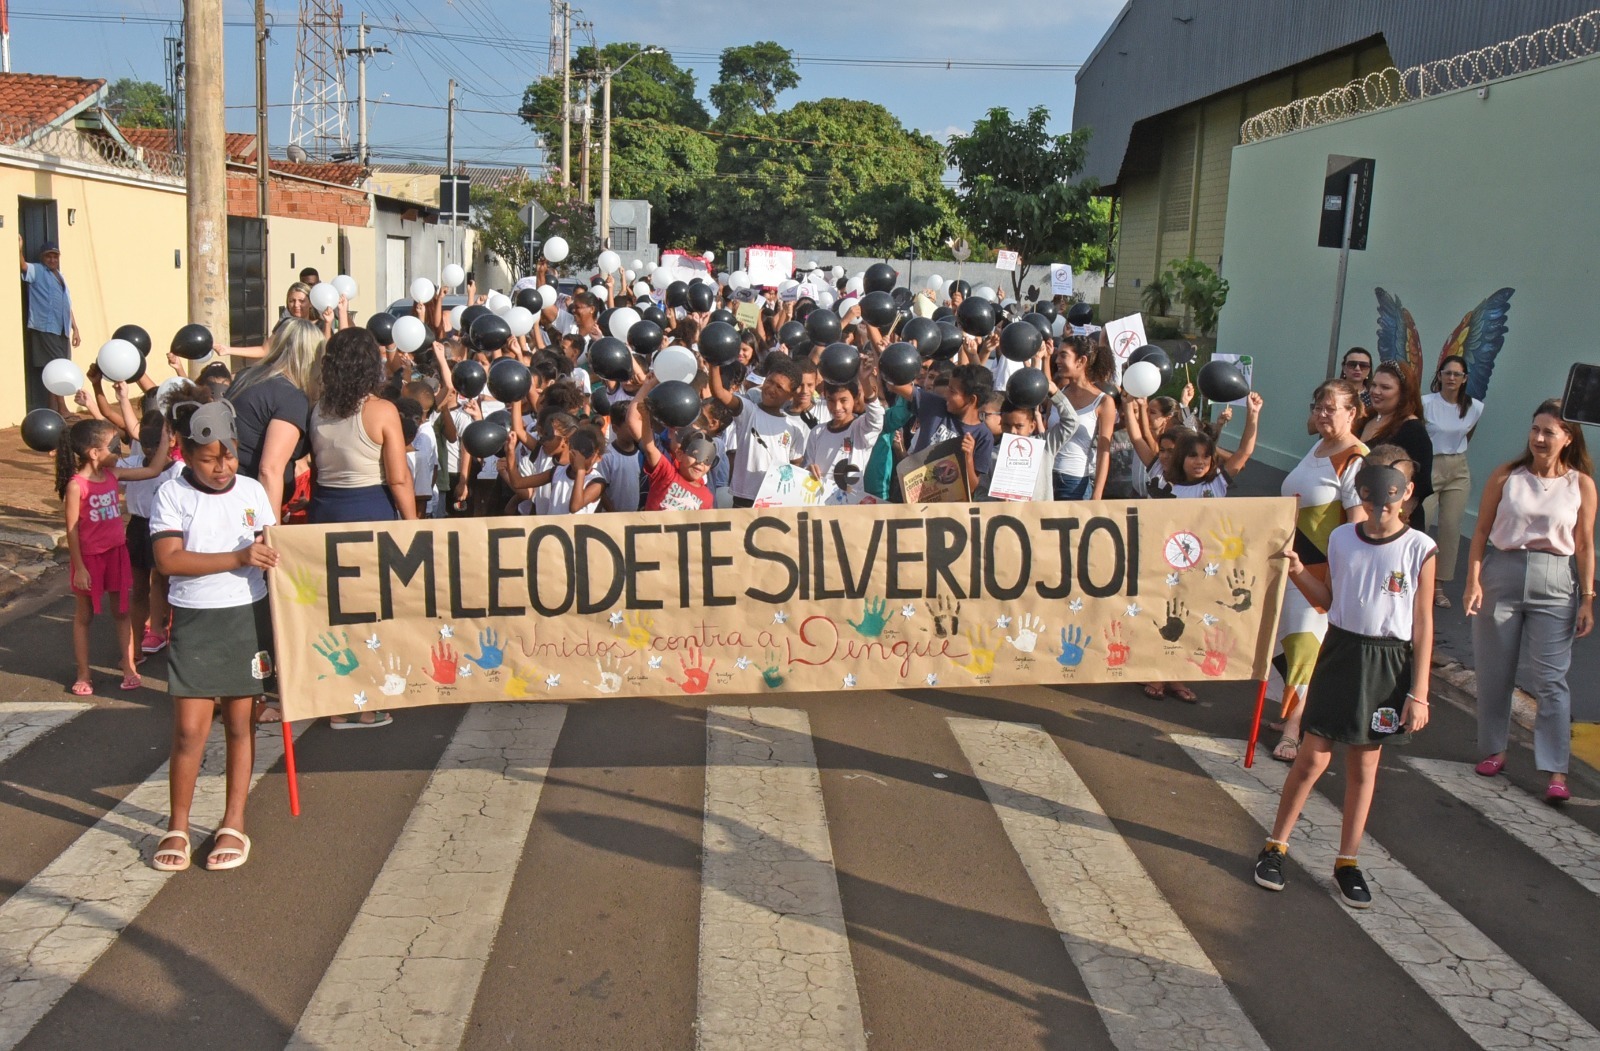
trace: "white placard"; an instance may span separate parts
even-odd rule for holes
[[[1052,295],[1062,295],[1069,296],[1073,294],[1073,277],[1071,267],[1067,264],[1054,262],[1051,266],[1051,285]]]
[[[998,250],[996,259],[995,268],[1000,271],[1013,272],[1018,268],[1019,255],[1016,251],[1006,250]],[[1069,287],[1070,285],[1070,270],[1069,272]]]
[[[1217,360],[1233,364],[1239,369],[1249,387],[1253,390],[1253,358],[1249,355],[1241,355],[1229,353],[1214,352],[1211,356],[1212,360]],[[1247,406],[1247,399],[1241,399],[1224,404],[1243,408]]]
[[[789,278],[794,268],[794,253],[792,249],[775,246],[755,246],[744,249],[744,267],[753,287],[774,286]]]
[[[1045,470],[1046,444],[1042,439],[1023,435],[1003,434],[1000,439],[995,454],[989,489],[990,499],[1013,501],[1030,501],[1035,499],[1036,486],[1040,471]]]
[[[1119,370],[1125,365],[1129,356],[1140,347],[1148,344],[1141,314],[1135,314],[1108,322],[1104,327],[1107,340],[1117,362]]]
[[[754,502],[755,507],[818,505],[822,498],[822,483],[805,468],[788,463],[777,463],[768,469]]]

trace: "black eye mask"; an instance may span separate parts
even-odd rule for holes
[[[1364,504],[1371,506],[1386,506],[1402,502],[1409,482],[1404,473],[1392,466],[1366,465],[1355,475],[1354,486]]]

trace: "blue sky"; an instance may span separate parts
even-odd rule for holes
[[[1055,131],[1069,130],[1073,91],[1072,70],[909,68],[895,59],[1067,64],[1083,62],[1122,5],[1122,0],[1061,0],[1039,3],[920,0],[893,7],[819,0],[807,6],[714,0],[583,0],[580,18],[593,23],[592,37],[601,45],[621,39],[661,45],[695,73],[701,98],[716,77],[718,53],[729,46],[773,39],[809,61],[797,62],[801,85],[780,97],[780,104],[832,95],[878,101],[911,126],[944,139],[997,105],[1020,112],[1040,103],[1050,108]],[[473,162],[537,164],[541,156],[514,111],[527,83],[547,70],[550,21],[548,0],[364,0],[345,0],[348,46],[355,46],[354,25],[365,8],[372,44],[390,47],[367,67],[372,147],[375,159],[442,159],[444,151],[446,81],[458,78],[457,157]],[[176,34],[182,0],[12,0],[12,70],[115,79],[125,76],[164,82],[164,37]],[[249,0],[224,0],[228,129],[253,131],[254,74]],[[273,31],[268,53],[270,136],[275,150],[288,140],[298,4],[292,0],[267,0]],[[353,61],[347,72],[347,91],[354,100],[357,80]],[[587,43],[588,33],[574,33],[576,43]]]

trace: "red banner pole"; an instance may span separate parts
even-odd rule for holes
[[[1267,682],[1264,678],[1259,684],[1252,722],[1249,734],[1247,748],[1244,763],[1244,768],[1250,768],[1253,764],[1253,758],[1259,738],[1261,721],[1263,715],[1267,686]]]
[[[292,816],[299,817],[300,811],[296,766],[294,752],[294,739],[288,719],[283,719],[281,723],[284,740],[284,752],[287,780],[289,805]]]

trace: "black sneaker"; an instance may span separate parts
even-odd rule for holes
[[[1260,886],[1271,891],[1282,891],[1286,884],[1283,868],[1287,853],[1265,847],[1258,856],[1254,871],[1255,882]]]
[[[1347,906],[1358,909],[1369,908],[1372,902],[1372,896],[1364,877],[1359,868],[1354,866],[1347,866],[1335,869],[1334,877],[1342,899]]]

